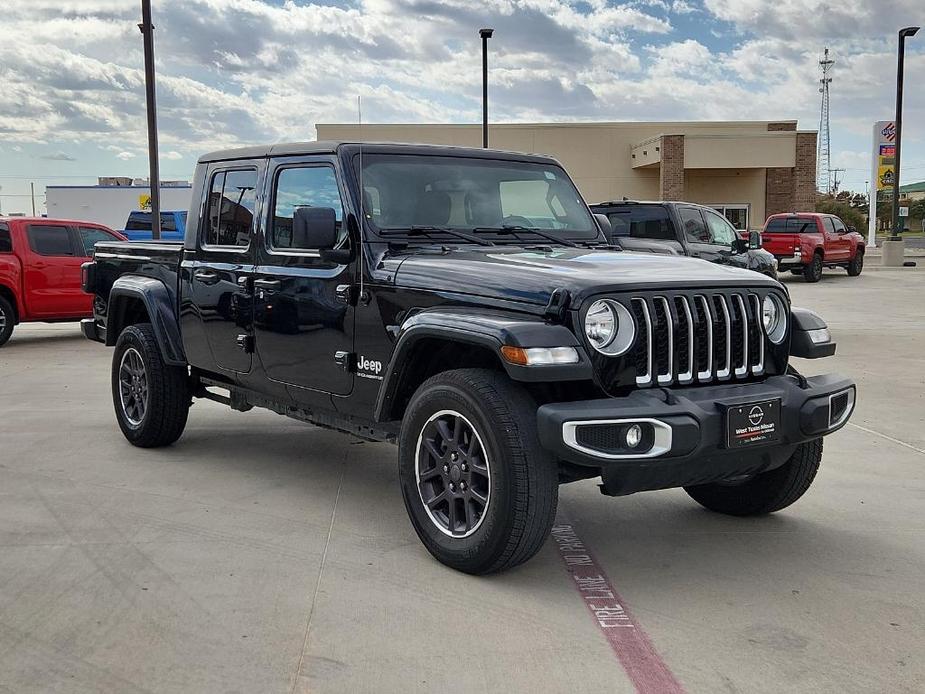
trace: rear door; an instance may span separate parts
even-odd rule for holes
[[[311,156],[270,160],[268,194],[265,232],[260,244],[255,282],[255,316],[256,350],[269,378],[277,382],[303,389],[341,395],[351,393],[353,380],[350,358],[353,348],[354,309],[348,297],[356,272],[356,261],[340,264],[322,259],[318,249],[305,247],[293,231],[294,211],[300,207],[334,208],[340,246],[349,242],[344,216],[343,196],[332,157]],[[304,397],[295,389],[296,398]]]
[[[181,267],[181,324],[191,363],[207,368],[212,364],[220,370],[248,374],[252,364],[253,338],[253,321],[252,286],[255,263],[255,232],[261,204],[262,160],[212,163],[205,169],[202,201],[192,249],[189,238]]]
[[[847,260],[848,255],[847,249],[843,248],[843,240],[837,231],[832,217],[828,216],[821,218],[824,240],[824,251],[826,261],[832,261]]]
[[[39,318],[58,318],[79,317],[89,315],[90,297],[81,290],[80,267],[85,259],[78,251],[75,234],[67,225],[51,223],[29,223],[26,228],[28,250],[22,249],[23,265],[24,302],[31,316]]]

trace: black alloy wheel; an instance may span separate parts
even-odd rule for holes
[[[823,273],[823,258],[819,253],[815,253],[811,262],[805,266],[802,274],[804,279],[808,283],[815,283],[821,280]]]
[[[428,516],[440,531],[452,537],[467,537],[476,531],[481,524],[491,499],[491,485],[488,453],[476,429],[464,415],[453,410],[441,410],[432,415],[425,424],[419,435],[415,461],[418,492]]]
[[[864,251],[858,250],[855,255],[849,263],[847,267],[848,276],[854,277],[859,276],[863,270],[864,258]]]
[[[148,406],[148,379],[143,360],[136,348],[130,347],[123,353],[119,369],[119,384],[120,402],[125,419],[132,427],[139,427],[143,422]]]
[[[0,296],[0,346],[6,343],[9,339],[13,331],[15,323],[15,316],[13,306],[2,296]]]
[[[135,446],[147,448],[169,445],[179,438],[185,427],[191,402],[187,367],[165,364],[152,326],[146,323],[127,326],[119,336],[113,356],[111,379],[113,403],[117,421],[126,439]]]

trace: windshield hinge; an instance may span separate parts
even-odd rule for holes
[[[569,292],[563,288],[557,288],[552,293],[545,309],[544,313],[544,317],[548,322],[560,323],[564,322],[570,299]]]

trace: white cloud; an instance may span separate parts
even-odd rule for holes
[[[862,151],[871,121],[890,115],[896,35],[871,20],[874,13],[921,16],[921,0],[775,0],[704,0],[703,5],[683,0],[356,0],[344,6],[315,2],[243,0],[159,0],[155,5],[160,136],[164,160],[179,160],[192,153],[248,142],[313,138],[315,122],[355,121],[357,95],[363,95],[364,120],[394,122],[479,122],[482,79],[477,28],[488,25],[497,29],[490,45],[492,115],[497,120],[800,118],[802,128],[815,128],[818,120],[817,61],[826,42],[837,60],[832,89],[834,147]],[[146,139],[141,46],[137,4],[120,0],[5,0],[0,22],[0,140],[38,144],[56,149],[86,142],[116,156],[141,152]],[[920,123],[925,123],[925,93],[907,88],[905,160],[925,160]],[[925,73],[925,53],[911,41],[906,69],[910,80]]]
[[[120,151],[115,157],[123,161],[128,161],[135,158],[137,156],[134,152],[128,151]]]

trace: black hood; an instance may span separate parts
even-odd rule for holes
[[[550,251],[525,249],[518,247],[480,247],[476,248],[416,248],[394,255],[390,260],[400,262],[394,281],[397,286],[432,291],[459,293],[545,305],[554,289],[568,289],[574,306],[589,296],[603,293],[675,287],[689,289],[719,287],[780,287],[776,281],[752,271],[714,264],[701,260],[683,257],[579,248],[557,248]]]

